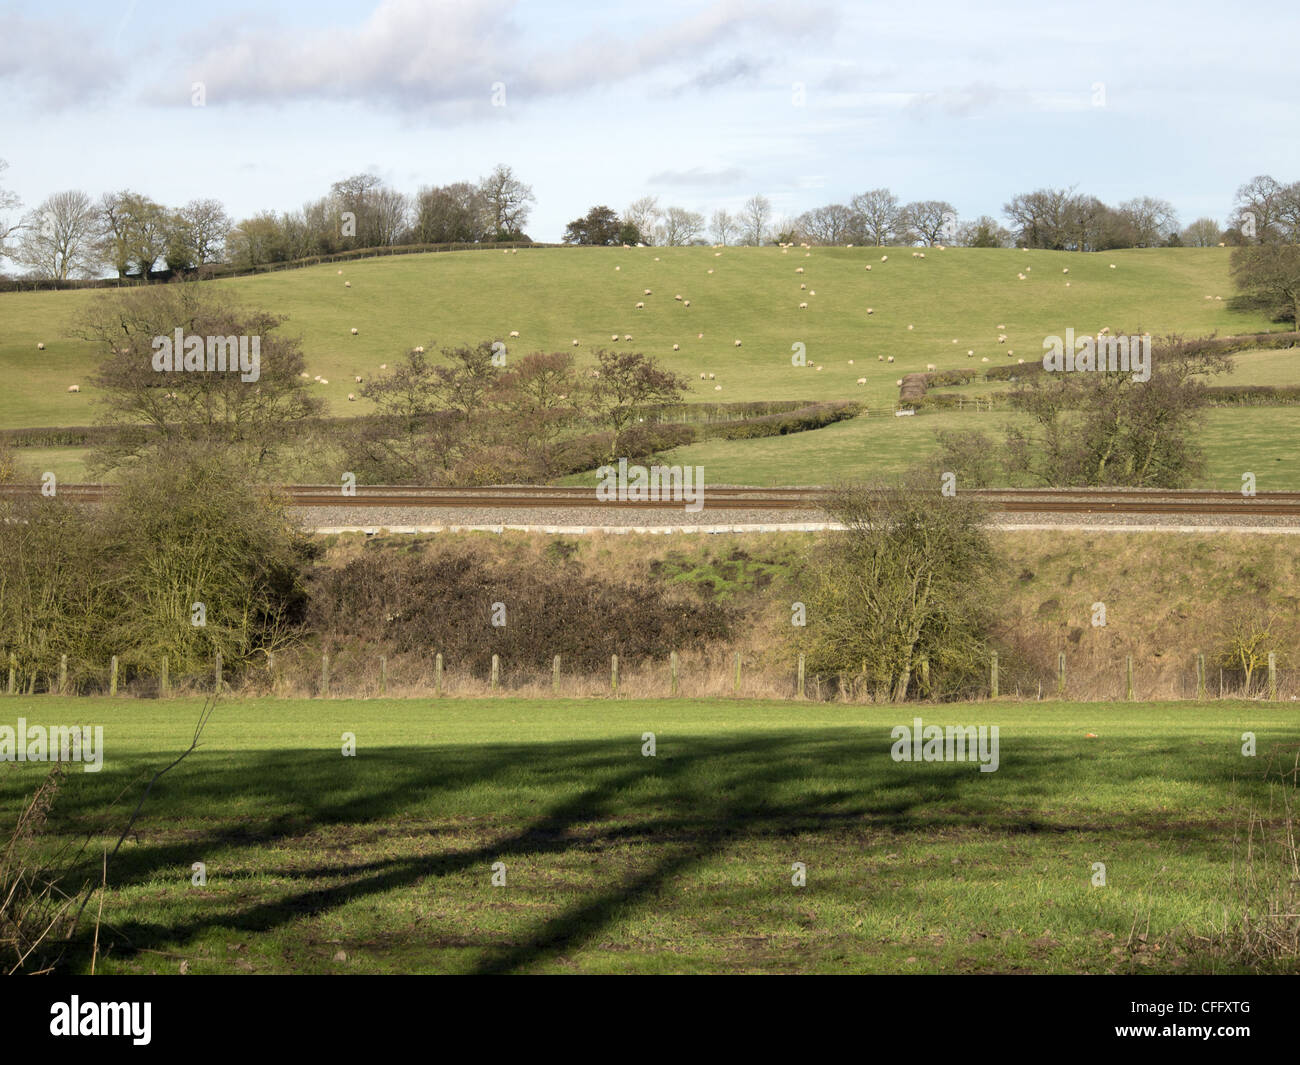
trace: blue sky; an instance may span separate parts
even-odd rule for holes
[[[402,191],[481,176],[502,161],[533,187],[538,198],[527,230],[535,240],[559,240],[566,222],[600,202],[619,209],[642,194],[707,213],[763,192],[785,216],[885,185],[903,199],[946,199],[966,218],[999,212],[1010,195],[1046,185],[1075,187],[1112,203],[1144,193],[1170,199],[1184,224],[1199,216],[1227,217],[1235,187],[1257,174],[1300,180],[1300,79],[1295,75],[1300,5],[1110,2],[891,3],[658,1],[636,4],[515,0],[314,0],[250,6],[46,1],[0,5],[0,155],[11,165],[1,181],[31,207],[52,191],[136,189],[172,206],[206,195],[221,199],[236,220],[261,209],[292,210],[349,174],[371,170]],[[206,106],[191,106],[191,85],[205,84]],[[491,105],[495,82],[505,85],[505,107]]]

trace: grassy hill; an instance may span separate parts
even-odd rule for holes
[[[357,414],[369,405],[345,400],[357,375],[368,377],[415,345],[431,346],[521,335],[510,351],[575,350],[581,357],[602,346],[642,350],[690,377],[695,399],[723,400],[857,398],[876,406],[891,406],[900,375],[935,364],[939,369],[1041,358],[1043,335],[1100,328],[1200,334],[1267,330],[1271,324],[1261,316],[1229,312],[1228,249],[1142,249],[1090,254],[984,249],[928,249],[922,259],[906,248],[731,248],[568,248],[390,257],[214,282],[231,288],[251,304],[289,317],[284,328],[303,337],[308,368],[331,382],[320,387],[335,415]],[[44,292],[0,294],[0,368],[9,386],[0,391],[0,427],[89,424],[94,418],[95,391],[87,382],[99,356],[74,335],[76,317],[99,292]],[[792,344],[804,343],[811,369],[791,365]]]

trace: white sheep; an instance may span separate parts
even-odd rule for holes
[[[716,374],[712,373],[709,373],[708,378],[709,380],[713,380],[716,378]]]
[[[739,338],[734,341],[734,346],[738,347],[742,346],[742,342]]]
[[[806,290],[807,286],[805,282],[800,284],[800,289],[802,290]]]
[[[1069,268],[1067,267],[1068,268],[1063,268],[1063,274],[1068,274],[1069,272]]]
[[[869,316],[874,314],[874,308],[870,307],[869,306],[866,310],[867,315],[869,315]]]
[[[685,299],[684,304],[685,308],[690,306],[690,301]]]
[[[42,342],[38,342],[37,347],[38,350],[41,351],[45,350],[45,344]]]
[[[519,338],[520,334],[518,330],[514,330],[509,333],[510,338]]]
[[[644,290],[644,295],[649,296],[653,293],[652,292],[649,288]]]
[[[896,386],[901,386],[903,382],[902,379],[896,379]]]
[[[672,346],[672,350],[676,351],[679,350],[679,345],[675,342]]]
[[[572,346],[579,346],[579,342],[576,338],[572,340]]]
[[[421,354],[425,353],[425,348],[422,346],[417,346],[414,350],[417,354]]]
[[[338,275],[342,275],[343,271],[340,269],[338,269],[337,272]]]
[[[895,360],[895,357],[891,355],[892,356],[888,356],[887,361],[892,364]]]
[[[911,324],[910,323],[907,327],[908,331],[913,331],[915,325]]]
[[[989,361],[988,357],[982,357],[981,361],[984,363],[990,362]]]
[[[815,290],[810,290],[809,292],[809,296],[815,296],[816,294]]]
[[[972,355],[974,354],[973,350],[968,350],[968,356]]]
[[[871,265],[866,265],[865,268],[868,272],[872,269]]]
[[[351,334],[354,335],[358,335],[358,330],[356,327],[352,327],[354,328],[351,328]]]
[[[348,393],[347,398],[348,401],[355,401],[356,396],[352,393]]]
[[[699,339],[703,339],[704,334],[701,332],[697,334],[697,338]]]
[[[816,371],[820,371],[824,368],[820,365],[815,366]]]
[[[1022,281],[1026,279],[1026,275],[1023,273],[1018,273],[1018,279]]]
[[[380,364],[380,370],[387,370],[387,363],[382,363],[384,364]],[[420,348],[416,350],[422,353],[423,349]]]
[[[350,281],[345,281],[345,287],[350,289],[351,285]]]
[[[800,310],[801,309],[807,309],[809,303],[805,302],[800,302],[798,306]]]
[[[675,294],[674,299],[676,301],[681,301],[683,297],[679,294]]]
[[[304,371],[299,374],[300,378],[308,379],[310,375]]]
[[[703,380],[707,378],[707,374],[705,372],[701,372],[699,378]]]
[[[794,271],[798,274],[804,274],[804,270],[803,266],[798,268]]]
[[[617,272],[621,271],[621,266],[615,266],[615,271]]]
[[[358,375],[354,375],[354,383],[362,383],[362,377]]]
[[[861,386],[866,384],[866,377],[857,379],[856,383]]]
[[[625,335],[624,338],[625,342],[631,342],[633,336],[629,335]]]
[[[936,368],[935,364],[927,364],[926,367],[927,371],[934,372]]]
[[[1112,263],[1108,265],[1110,269],[1116,269],[1116,264]]]
[[[715,385],[715,391],[721,391],[723,386],[719,385]]]
[[[80,391],[79,385],[75,384],[68,386],[67,391],[69,393],[79,393]]]
[[[848,362],[848,366],[849,364],[850,366],[854,365],[854,360],[849,358]]]
[[[643,309],[645,305],[644,302],[638,302],[634,305],[636,309]]]
[[[321,377],[320,383],[323,385],[328,385],[329,383],[328,379],[322,378]]]
[[[707,274],[712,275],[715,271],[711,268],[707,270]]]
[[[617,341],[618,339],[618,334],[615,334],[611,335],[611,341]]]
[[[999,334],[997,339],[999,344],[1006,343],[1008,337],[1004,334]]]
[[[879,261],[883,262],[887,261],[888,257],[887,255],[882,255],[881,260]]]
[[[318,383],[322,380],[320,375],[315,375],[312,379]]]

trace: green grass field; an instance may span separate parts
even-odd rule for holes
[[[1234,830],[1248,807],[1265,807],[1274,788],[1263,779],[1272,748],[1300,739],[1294,708],[1256,703],[1166,704],[993,703],[898,708],[731,701],[483,701],[232,701],[218,706],[201,750],[158,784],[118,861],[103,908],[100,972],[264,972],[1071,972],[1198,971],[1226,967],[1197,943],[1241,907],[1232,885]],[[102,773],[70,772],[53,810],[55,838],[116,836],[147,774],[187,745],[199,703],[7,698],[2,723],[103,723],[107,755]],[[918,716],[934,724],[999,725],[1000,769],[982,774],[974,763],[909,763],[890,760],[890,728]],[[44,773],[27,764],[0,772],[0,798],[7,816]],[[1242,732],[1257,733],[1259,758],[1241,756]],[[340,754],[342,733],[356,733],[357,757]],[[206,862],[207,885],[192,886],[191,866]],[[656,733],[656,757],[641,755],[646,731]],[[806,887],[791,883],[796,861],[806,864]],[[1106,887],[1091,885],[1096,862],[1106,865]],[[496,862],[505,862],[505,887],[490,883]]]
[[[582,357],[600,346],[641,349],[691,378],[695,399],[726,400],[857,398],[876,406],[892,406],[903,372],[1008,361],[1009,356],[1040,359],[1043,335],[1102,327],[1195,335],[1266,330],[1271,324],[1261,316],[1234,313],[1204,295],[1231,296],[1227,249],[1139,249],[1087,255],[990,249],[927,249],[923,260],[906,248],[832,248],[796,249],[727,247],[719,253],[710,248],[560,248],[518,253],[474,252],[386,257],[216,282],[264,309],[288,316],[285,329],[302,337],[310,371],[331,381],[319,389],[336,415],[356,414],[368,405],[345,400],[356,376],[370,377],[414,347],[507,338],[512,329],[521,332],[511,351],[574,350]],[[94,419],[95,389],[87,383],[98,357],[74,332],[74,321],[94,292],[0,294],[0,368],[10,385],[0,395],[0,428],[88,424]],[[805,343],[811,369],[791,366],[792,344]],[[714,382],[700,382],[699,372],[715,372]],[[80,395],[65,393],[73,382],[82,385]]]

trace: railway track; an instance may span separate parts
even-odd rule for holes
[[[1228,491],[1082,489],[981,489],[962,493],[983,500],[993,510],[1007,513],[1149,515],[1300,517],[1300,491],[1263,492],[1251,497]],[[294,485],[282,487],[291,505],[298,508],[351,507],[483,509],[563,509],[682,510],[684,501],[597,501],[593,488],[509,486],[458,488],[410,486],[359,486],[349,495],[338,486]],[[706,485],[702,494],[704,511],[819,511],[830,493],[826,488],[765,488]],[[85,503],[98,503],[115,490],[103,484],[67,484],[56,487],[59,497]],[[0,485],[0,499],[39,496],[40,485]]]

